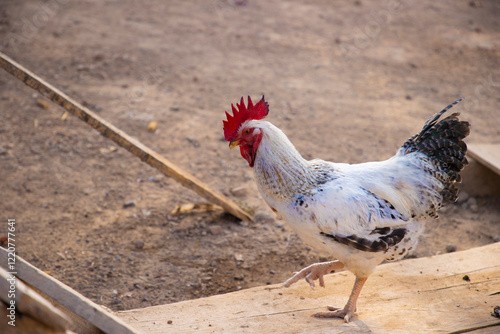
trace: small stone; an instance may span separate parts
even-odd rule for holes
[[[478,8],[482,7],[482,3],[481,2],[477,0],[474,0],[469,2],[469,6],[474,8]]]
[[[148,181],[153,182],[159,182],[163,180],[164,179],[164,175],[160,174],[158,174],[154,176],[150,176],[148,179]]]
[[[210,225],[208,228],[209,232],[213,235],[217,235],[221,233],[222,231],[222,227],[219,225]]]
[[[242,186],[238,187],[237,187],[230,189],[230,193],[235,196],[239,197],[243,197],[247,195],[248,191],[246,187]]]
[[[477,199],[473,197],[469,197],[467,201],[467,202],[469,205],[469,206],[473,205],[477,205]]]
[[[135,207],[136,205],[136,201],[134,200],[127,200],[129,201],[125,201],[123,205],[124,209],[125,208]]]
[[[480,210],[479,209],[478,205],[474,204],[472,204],[473,205],[470,205],[469,209],[472,213],[476,213]]]
[[[168,320],[167,323],[168,324],[170,325],[174,323],[173,322],[172,320]]]
[[[458,203],[462,203],[467,202],[467,201],[469,198],[470,197],[468,193],[464,191],[461,191],[459,194],[459,196],[457,201]]]
[[[500,306],[495,306],[492,313],[490,314],[495,317],[500,318]]]
[[[242,274],[237,274],[239,275],[235,275],[234,278],[235,280],[239,281],[243,281],[244,279],[244,275]]]
[[[47,109],[49,108],[49,104],[45,100],[39,99],[36,101],[36,105],[43,109]]]
[[[241,253],[237,253],[233,255],[235,256],[234,257],[236,261],[243,262],[244,260],[244,258],[242,254]]]
[[[145,245],[143,241],[139,240],[138,240],[134,242],[134,246],[135,248],[140,250],[144,248],[144,244]]]
[[[470,282],[471,281],[469,276],[467,275],[465,275],[461,278],[465,281]]]
[[[151,121],[148,125],[147,127],[147,131],[151,132],[155,132],[157,128],[158,124],[156,121]]]
[[[457,250],[457,246],[452,244],[448,244],[447,246],[446,244],[446,252],[451,253],[451,252],[455,252]]]
[[[270,223],[274,223],[274,217],[267,213],[263,212],[257,212],[254,216],[254,221],[257,223],[263,223],[267,224]]]
[[[89,195],[93,193],[94,191],[94,189],[92,188],[85,188],[83,191],[84,195],[88,196]]]
[[[197,138],[193,136],[189,136],[185,138],[187,139],[185,140],[187,140],[196,148],[198,148],[200,145],[200,143],[199,143]]]

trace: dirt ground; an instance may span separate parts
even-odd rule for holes
[[[264,93],[272,108],[268,119],[285,132],[305,157],[353,163],[389,158],[405,140],[420,129],[427,117],[461,96],[467,100],[455,108],[473,124],[469,142],[500,143],[500,3],[496,1],[408,1],[246,0],[169,1],[61,0],[32,1],[4,0],[0,2],[0,50],[134,137],[256,214],[255,223],[245,223],[219,212],[194,212],[178,215],[170,213],[178,204],[203,203],[204,199],[157,172],[74,117],[44,99],[6,73],[0,70],[0,235],[5,235],[8,219],[16,219],[16,250],[22,257],[98,303],[117,311],[168,303],[284,281],[295,270],[329,256],[312,252],[271,212],[259,195],[246,162],[223,141],[222,119],[232,103],[249,94],[256,100]],[[500,240],[500,201],[499,197],[462,195],[460,202],[446,207],[438,220],[431,220],[414,256],[426,256],[483,245]],[[155,132],[146,130],[151,120],[159,124]]]

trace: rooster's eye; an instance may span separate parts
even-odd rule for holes
[[[250,130],[248,128],[245,132],[245,134],[249,134],[250,132]]]

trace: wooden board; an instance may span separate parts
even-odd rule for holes
[[[79,333],[114,333],[132,334],[141,333],[130,326],[114,315],[77,292],[66,285],[33,266],[21,258],[16,256],[15,268],[16,276],[23,281],[55,301],[55,306],[69,316],[76,326],[73,330]],[[8,253],[6,249],[0,247],[0,266],[7,266]],[[6,324],[3,321],[0,325],[0,332],[3,332],[2,326]]]
[[[346,271],[327,276],[325,289],[317,287],[314,291],[303,281],[287,289],[279,285],[264,286],[222,295],[165,305],[119,312],[117,316],[131,325],[148,333],[337,333],[458,333],[472,332],[472,328],[479,327],[473,334],[500,333],[500,319],[490,316],[494,306],[500,303],[500,243],[460,252],[381,265],[366,283],[358,303],[358,315],[347,325],[340,319],[319,319],[309,316],[314,312],[324,310],[325,305],[344,306],[355,278]],[[471,281],[462,279],[467,274]]]
[[[500,144],[468,144],[468,153],[471,157],[479,162],[496,173],[496,174],[500,175]]]

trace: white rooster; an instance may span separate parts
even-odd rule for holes
[[[465,156],[467,148],[463,140],[469,133],[470,123],[458,120],[459,113],[445,114],[459,99],[429,119],[420,133],[408,139],[393,157],[385,161],[356,164],[335,163],[317,159],[309,161],[304,159],[282,131],[267,121],[261,120],[269,113],[269,106],[264,97],[254,105],[249,96],[247,108],[242,97],[236,109],[232,104],[233,116],[226,112],[227,121],[223,121],[224,135],[231,149],[239,145],[241,154],[253,168],[257,185],[264,199],[274,212],[282,216],[303,241],[320,252],[331,255],[336,261],[313,264],[303,269],[283,284],[287,287],[303,278],[313,287],[316,278],[324,288],[323,275],[345,267],[357,277],[350,297],[344,308],[328,307],[329,311],[313,314],[318,317],[342,317],[347,323],[356,311],[356,303],[363,285],[376,266],[385,260],[398,260],[417,246],[418,237],[424,228],[424,220],[429,217],[437,217],[437,211],[445,202],[457,200],[456,183],[461,181],[459,173],[468,162]]]

